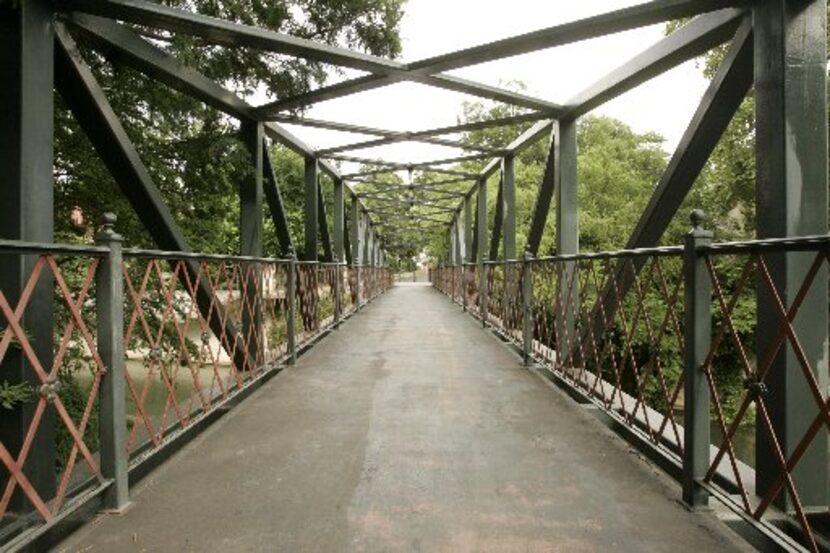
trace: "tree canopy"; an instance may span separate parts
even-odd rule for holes
[[[93,50],[85,47],[83,53],[194,251],[238,253],[238,186],[250,170],[249,155],[237,138],[238,122],[133,70],[115,65]],[[165,0],[165,4],[334,45],[352,47],[379,56],[396,57],[400,52],[399,22],[403,14],[403,0],[345,0],[337,3],[320,0]],[[60,241],[88,239],[102,211],[114,211],[119,217],[118,227],[130,246],[153,246],[151,239],[69,112],[58,97],[55,124],[55,202],[56,240]],[[323,64],[245,48],[216,47],[197,38],[140,27],[132,28],[183,62],[243,96],[269,99],[289,97],[312,89],[324,83],[333,69]],[[280,187],[292,209],[287,215],[297,237],[302,216],[296,200],[302,189],[302,161],[288,150],[274,147],[278,176],[286,182]],[[266,253],[274,254],[273,233],[266,232]],[[72,221],[70,214],[79,208],[85,219]]]

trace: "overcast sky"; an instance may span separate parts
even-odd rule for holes
[[[401,26],[403,48],[401,60],[411,61],[555,25],[636,4],[643,0],[583,0],[576,2],[529,0],[408,0]],[[562,104],[602,76],[663,37],[663,24],[452,71],[451,74],[492,85],[518,80],[526,84],[528,94]],[[306,113],[310,117],[404,131],[411,131],[454,124],[461,111],[462,101],[475,99],[462,94],[412,83],[398,84],[318,104]],[[606,104],[593,112],[620,118],[639,132],[656,131],[666,138],[666,150],[673,150],[689,121],[707,85],[695,63],[689,62]],[[403,143],[353,152],[350,154],[406,162],[415,162],[455,155],[459,150],[416,143]],[[362,140],[363,136],[294,126],[289,129],[313,146],[319,148]],[[355,76],[357,71],[333,78],[332,82]],[[354,167],[347,164],[342,167],[349,172]]]

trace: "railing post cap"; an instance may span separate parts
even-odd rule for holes
[[[115,226],[117,222],[117,217],[115,213],[111,212],[105,212],[101,217],[101,228],[95,236],[95,242],[98,243],[123,242],[123,237],[115,232]]]
[[[700,209],[694,209],[690,214],[690,220],[693,226],[693,227],[687,234],[687,240],[698,241],[710,241],[713,237],[713,232],[703,228],[703,225],[706,219],[706,215],[704,211]]]
[[[524,260],[526,261],[530,261],[534,259],[534,255],[533,254],[529,248],[525,248],[524,253]]]
[[[706,216],[705,212],[701,209],[693,209],[690,214],[690,220],[693,226],[693,230],[703,230],[703,224],[706,220]]]

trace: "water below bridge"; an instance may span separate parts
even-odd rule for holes
[[[129,551],[436,551],[440,552],[657,551],[727,551],[744,549],[742,542],[709,513],[690,513],[678,502],[679,488],[600,422],[536,372],[522,368],[519,358],[436,291],[424,285],[398,285],[341,326],[299,359],[297,365],[280,373],[132,489],[133,507],[124,516],[103,516],[74,533],[57,549],[68,552]]]

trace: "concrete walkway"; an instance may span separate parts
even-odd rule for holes
[[[302,357],[295,368],[282,372],[134,488],[135,507],[123,516],[104,516],[70,536],[59,550],[72,552],[191,551],[379,552],[394,551],[456,552],[643,551],[728,551],[743,548],[742,543],[709,514],[690,514],[678,503],[679,489],[586,412],[536,374],[520,367],[519,359],[439,293],[426,286],[404,285],[393,288]]]

